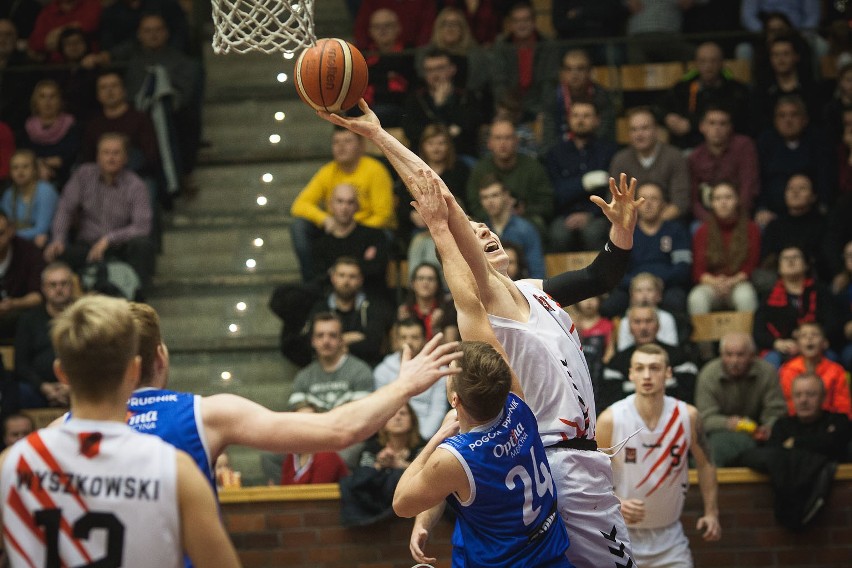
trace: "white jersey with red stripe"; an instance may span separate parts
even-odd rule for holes
[[[508,354],[510,364],[518,377],[527,403],[535,414],[543,444],[547,447],[561,441],[576,438],[594,439],[595,416],[593,388],[587,363],[582,351],[580,339],[572,319],[549,295],[532,285],[520,281],[515,283],[530,305],[530,319],[525,323],[492,315],[488,316],[496,336]]]
[[[58,427],[37,431],[15,444],[9,451],[0,473],[0,497],[2,501],[3,533],[6,553],[13,567],[47,567],[95,565],[135,567],[154,566],[167,568],[183,566],[177,491],[176,449],[154,436],[139,434],[122,423],[73,419]]]
[[[688,487],[688,453],[691,436],[691,426],[687,404],[669,396],[665,396],[662,414],[655,428],[650,431],[637,411],[634,394],[612,405],[613,425],[612,440],[623,440],[641,428],[643,429],[628,441],[622,450],[612,457],[613,476],[616,495],[623,499],[635,498],[645,502],[645,518],[641,522],[629,526],[647,529],[664,527],[679,521]]]

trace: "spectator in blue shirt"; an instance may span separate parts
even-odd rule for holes
[[[638,220],[634,234],[634,242],[628,269],[618,287],[614,289],[602,305],[601,312],[608,317],[621,316],[627,309],[629,302],[629,287],[631,279],[640,272],[649,272],[659,277],[665,286],[660,307],[676,315],[686,313],[686,295],[691,283],[692,253],[689,233],[681,222],[673,220],[664,221],[662,214],[667,205],[664,196],[664,189],[655,184],[647,183],[638,188],[636,194],[645,200],[639,209]]]
[[[56,210],[58,195],[52,184],[46,181],[38,179],[38,168],[35,153],[30,150],[19,150],[12,155],[10,162],[10,175],[12,183],[3,195],[0,206],[15,228],[18,237],[31,241],[40,248],[44,247],[47,241],[53,216]]]

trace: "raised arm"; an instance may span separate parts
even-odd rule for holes
[[[448,198],[443,195],[435,177],[431,172],[420,172],[417,178],[409,179],[409,187],[416,200],[413,204],[423,219],[430,231],[443,264],[445,277],[457,310],[457,321],[461,338],[466,341],[479,341],[490,344],[509,363],[508,355],[494,333],[480,295],[480,290],[476,283],[470,267],[458,248],[449,227]],[[512,391],[519,395],[523,396],[518,380],[512,370]]]
[[[719,520],[718,502],[717,498],[718,492],[718,485],[715,466],[710,458],[709,447],[700,416],[696,408],[689,405],[689,413],[692,429],[690,450],[695,460],[699,485],[704,507],[704,515],[698,519],[696,528],[703,531],[703,538],[707,541],[715,541],[721,539],[721,526]]]
[[[436,334],[413,359],[408,348],[404,348],[401,368],[397,380],[360,399],[335,408],[328,412],[316,414],[310,413],[273,412],[258,404],[236,395],[220,394],[203,399],[202,412],[211,459],[215,459],[228,445],[237,444],[279,453],[308,453],[340,450],[365,439],[379,430],[409,398],[425,391],[442,377],[459,372],[456,367],[450,368],[449,363],[463,356],[455,342],[441,345],[442,334]]]
[[[587,298],[607,293],[620,281],[628,267],[630,252],[633,246],[633,237],[638,215],[638,208],[644,202],[643,198],[635,199],[636,179],[631,177],[629,183],[626,175],[622,173],[617,183],[613,177],[609,181],[612,198],[608,204],[601,197],[594,195],[590,198],[603,212],[612,225],[609,234],[610,242],[588,267],[575,271],[566,272],[545,280],[531,282],[541,288],[563,305],[570,305]]]
[[[380,148],[416,200],[410,183],[418,178],[420,172],[430,172],[437,181],[443,194],[448,198],[449,219],[448,225],[458,248],[472,270],[477,284],[485,295],[489,294],[492,286],[497,290],[500,285],[496,271],[492,269],[479,242],[469,224],[467,216],[444,183],[419,156],[382,128],[377,116],[371,110],[363,99],[358,104],[364,115],[357,118],[348,118],[337,115],[319,111],[318,115],[331,123],[348,129],[368,139]]]

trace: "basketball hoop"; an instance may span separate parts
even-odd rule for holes
[[[296,51],[315,43],[313,15],[313,0],[211,0],[215,28],[213,40],[213,49],[217,55],[231,52],[242,53],[257,51],[269,54],[278,52],[283,53],[286,58],[291,58]]]

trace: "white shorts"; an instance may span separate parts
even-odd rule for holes
[[[636,560],[642,568],[693,568],[693,562],[688,539],[683,531],[682,522],[678,521],[668,526],[657,528],[644,528],[628,527]]]
[[[620,502],[614,493],[610,458],[601,452],[559,448],[547,448],[546,452],[557,490],[558,508],[568,531],[570,543],[566,556],[578,568],[635,568],[629,535],[620,510]]]

